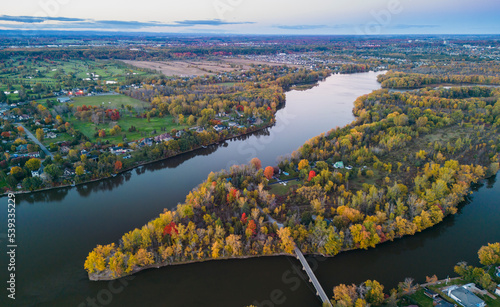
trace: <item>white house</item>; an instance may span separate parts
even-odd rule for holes
[[[486,306],[485,302],[468,290],[467,291],[466,286],[459,287],[457,286],[453,286],[448,289],[447,295],[461,305],[461,306],[466,307],[482,307]]]

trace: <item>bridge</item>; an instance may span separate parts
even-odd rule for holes
[[[326,294],[321,285],[314,274],[311,268],[306,260],[304,256],[298,247],[295,247],[294,251],[296,255],[298,260],[301,262],[303,269],[307,274],[309,278],[309,282],[311,282],[316,290],[316,295],[319,296],[323,303],[323,304],[327,303],[327,306],[332,306],[329,298]]]
[[[296,257],[302,265],[303,269],[307,274],[309,278],[309,280],[313,285],[316,291],[316,295],[320,297],[321,301],[328,306],[332,307],[329,297],[326,294],[311,268],[308,263],[303,254],[297,246],[295,246],[294,250]],[[269,215],[267,214],[268,219],[272,223],[276,223],[280,229],[284,227],[284,225],[278,222]],[[265,214],[263,210],[260,206],[257,206],[260,211]]]

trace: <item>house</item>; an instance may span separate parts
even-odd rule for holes
[[[69,152],[70,150],[71,149],[67,146],[62,146],[60,149],[61,152],[65,154]]]
[[[178,131],[177,130],[176,137],[180,137],[186,132],[182,130]]]
[[[71,101],[72,100],[68,97],[61,97],[57,98],[57,101],[60,103],[67,103]]]
[[[453,286],[448,289],[447,295],[451,298],[457,302],[462,306],[467,307],[482,307],[486,306],[485,302],[478,297],[474,294],[465,288],[465,286],[460,287],[456,286]]]
[[[172,140],[173,139],[169,133],[166,133],[159,135],[155,137],[154,136],[154,141],[158,143],[160,142]]]
[[[117,152],[122,150],[124,148],[120,147],[110,147],[110,149],[109,149],[112,154],[117,154]]]
[[[63,173],[64,176],[68,176],[75,175],[75,171],[69,168],[66,168]]]
[[[223,130],[224,128],[224,126],[219,125],[215,125],[214,128],[217,132],[219,132]]]
[[[339,161],[335,163],[334,163],[333,167],[337,169],[343,169],[344,167],[343,161]]]
[[[434,307],[455,307],[455,305],[450,303],[442,298],[443,297],[437,297],[434,301]]]
[[[57,136],[58,135],[53,132],[49,132],[44,136],[47,138],[53,139],[57,137]]]
[[[495,290],[495,294],[499,296],[500,296],[500,284],[498,284]]]
[[[29,149],[27,149],[27,144],[22,144],[16,147],[16,151],[21,152],[25,152]]]
[[[432,299],[434,299],[439,296],[439,294],[429,289],[425,288],[424,289],[424,294],[428,297]]]
[[[43,172],[43,165],[37,170],[31,171],[32,178],[33,177],[40,177],[40,176]]]
[[[38,152],[30,152],[32,153],[28,153],[28,157],[33,158],[38,158],[40,157],[40,153]]]

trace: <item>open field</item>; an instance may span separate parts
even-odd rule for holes
[[[278,66],[281,64],[259,61],[254,61],[246,59],[232,58],[222,58],[217,60],[193,61],[144,61],[122,60],[124,63],[138,67],[156,70],[167,76],[172,76],[176,75],[181,76],[193,76],[212,75],[216,73],[238,71],[245,71],[251,69],[251,64],[260,65]]]
[[[274,184],[269,187],[271,187],[269,191],[269,193],[277,195],[284,195],[288,193],[293,186],[296,186],[301,183],[300,182],[296,180],[294,180],[286,182],[287,185],[286,186],[281,184]]]
[[[62,60],[39,60],[35,62],[27,62],[20,58],[14,58],[5,64],[7,68],[0,72],[0,79],[4,78],[8,78],[9,82],[17,89],[16,85],[21,82],[26,83],[32,86],[37,83],[46,84],[54,84],[61,81],[69,75],[78,80],[82,80],[88,78],[94,78],[109,81],[123,81],[127,76],[134,75],[144,75],[149,73],[131,69],[119,62],[110,61],[74,60],[60,61]],[[0,90],[9,90],[6,83],[0,82]]]
[[[106,106],[106,108],[115,109],[120,109],[122,105],[124,106],[129,105],[133,107],[141,107],[146,106],[150,103],[145,102],[123,95],[99,95],[97,96],[91,96],[77,97],[73,98],[71,103],[77,106],[87,105],[88,106]]]
[[[150,137],[164,133],[160,129],[165,127],[167,132],[169,132],[173,129],[181,130],[188,127],[187,125],[179,125],[173,122],[173,117],[169,115],[162,118],[157,117],[151,118],[150,122],[143,118],[129,117],[123,117],[117,122],[108,123],[95,125],[91,122],[84,122],[77,120],[72,121],[75,129],[80,131],[85,135],[90,138],[91,142],[95,142],[98,137],[94,136],[95,132],[101,129],[106,130],[106,137],[100,138],[105,141],[108,140],[113,144],[117,144],[123,141],[123,137],[126,137],[128,142],[138,140],[144,137]],[[109,135],[109,130],[115,125],[120,125],[122,132],[113,136]],[[131,126],[135,126],[138,131],[130,132],[128,130]],[[156,135],[152,134],[153,130],[156,130]]]

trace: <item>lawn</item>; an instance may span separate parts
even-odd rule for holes
[[[276,184],[270,185],[270,188],[269,193],[277,195],[286,195],[290,190],[293,186],[296,186],[301,183],[300,182],[296,180],[291,180],[293,181],[288,181],[286,186],[285,186],[281,184]]]
[[[49,148],[49,144],[53,143],[55,144],[58,142],[68,141],[72,141],[73,139],[73,137],[67,133],[54,132],[57,134],[57,137],[53,139],[49,138],[44,138],[44,141],[43,139],[42,144]]]
[[[173,118],[170,114],[161,118],[155,117],[148,122],[147,119],[132,117],[123,117],[117,122],[96,125],[90,122],[82,122],[78,120],[71,120],[76,130],[80,131],[88,137],[90,138],[91,142],[95,142],[98,137],[94,137],[95,132],[100,129],[104,129],[107,135],[101,140],[109,140],[112,144],[117,144],[123,141],[123,137],[126,136],[128,142],[141,139],[141,138],[155,136],[151,133],[156,129],[156,135],[162,134],[161,128],[166,128],[167,133],[174,129],[181,130],[190,126],[184,125],[179,125],[173,122]],[[109,131],[115,124],[119,125],[123,129],[121,133],[113,136],[109,135]],[[128,130],[131,126],[135,126],[138,131],[130,132]]]
[[[425,295],[424,293],[424,289],[420,289],[410,296],[412,299],[416,301],[419,307],[433,307],[433,300]]]
[[[76,97],[72,98],[71,104],[73,104],[76,106],[80,106],[84,105],[91,106],[101,106],[105,105],[108,109],[121,109],[122,105],[124,106],[129,105],[133,107],[144,107],[150,104],[124,95],[99,95],[97,96],[92,96]]]

